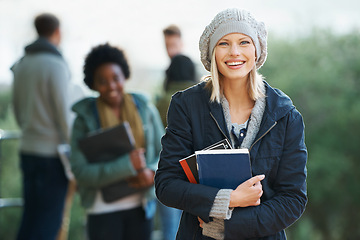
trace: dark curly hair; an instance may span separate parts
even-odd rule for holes
[[[99,45],[93,48],[88,54],[85,59],[85,63],[83,68],[84,76],[85,74],[84,80],[85,84],[91,89],[93,89],[94,78],[94,74],[97,68],[101,65],[107,63],[114,63],[119,65],[123,72],[126,79],[130,78],[130,71],[128,63],[123,50],[113,47],[107,43],[105,44]]]

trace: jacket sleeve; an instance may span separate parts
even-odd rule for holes
[[[258,206],[254,207],[240,208],[235,208],[231,219],[225,222],[225,239],[236,239],[260,237],[273,235],[291,225],[300,217],[304,210],[307,202],[306,189],[306,172],[307,152],[304,140],[304,126],[302,118],[299,112],[294,109],[290,114],[286,127],[282,153],[275,178],[274,185],[271,187],[274,192],[273,197],[263,202]]]
[[[147,142],[147,148],[148,148],[146,156],[147,158],[147,167],[156,172],[160,156],[161,146],[161,138],[164,134],[164,128],[158,111],[155,106],[151,104],[147,104],[148,111],[149,115],[149,127],[148,132],[149,138],[149,142]]]
[[[105,186],[109,184],[128,177],[136,175],[136,171],[133,167],[131,163],[130,158],[128,154],[118,158],[114,161],[103,163],[93,163],[89,164],[83,154],[78,147],[78,140],[86,136],[88,129],[86,128],[85,119],[77,117],[74,122],[71,140],[71,162],[72,170],[78,183],[83,186],[99,188]]]
[[[168,111],[168,126],[165,134],[162,140],[162,149],[158,169],[155,176],[155,186],[158,199],[165,205],[183,210],[193,215],[202,218],[205,222],[209,222],[209,214],[213,204],[216,195],[219,189],[213,188],[198,184],[189,183],[180,165],[179,160],[193,153],[192,128],[187,109],[182,98],[178,97],[184,93],[176,93],[172,99]]]

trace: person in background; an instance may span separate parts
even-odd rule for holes
[[[285,229],[299,219],[305,209],[307,203],[306,182],[307,151],[304,140],[304,127],[303,118],[293,104],[290,98],[281,91],[270,86],[257,71],[265,62],[267,55],[267,33],[264,23],[257,21],[249,11],[237,9],[227,9],[217,14],[210,24],[206,27],[199,41],[202,64],[212,74],[201,83],[193,87],[175,94],[170,103],[166,133],[162,139],[162,150],[158,169],[155,176],[156,193],[159,200],[166,205],[184,210],[176,239],[183,240],[194,239],[252,239],[281,240],[286,239]],[[178,160],[225,138],[235,147],[249,149],[253,177],[241,184],[235,189],[223,189],[190,183],[180,165]]]
[[[90,240],[129,240],[145,240],[150,239],[152,228],[152,220],[156,210],[156,200],[154,191],[153,180],[158,161],[161,148],[160,140],[164,131],[158,111],[145,95],[139,94],[130,94],[125,92],[125,82],[130,76],[130,71],[128,63],[123,51],[108,44],[95,46],[86,57],[84,67],[84,81],[89,88],[97,92],[100,96],[82,99],[74,105],[72,109],[77,115],[73,127],[71,142],[72,153],[70,158],[72,169],[78,185],[82,206],[86,209],[87,217],[87,233]],[[125,121],[129,122],[135,141],[136,149],[109,162],[89,163],[79,148],[78,141],[94,131],[115,126]],[[110,202],[105,202],[100,188],[124,179],[128,180],[131,185],[138,188],[138,192]],[[139,188],[148,188],[145,192]]]
[[[24,239],[28,240],[37,239],[55,239],[61,225],[65,198],[68,182],[62,165],[57,152],[57,145],[69,142],[70,107],[68,87],[70,82],[70,73],[66,62],[57,48],[61,40],[60,23],[58,18],[51,14],[45,13],[35,17],[35,25],[39,38],[25,48],[25,56],[12,66],[14,76],[13,87],[13,103],[16,120],[22,132],[20,143],[20,156],[23,181],[23,188],[24,208],[20,227],[17,238],[19,240]]]
[[[164,37],[167,53],[171,61],[170,65],[166,71],[166,76],[163,87],[163,91],[161,95],[156,101],[156,105],[160,113],[163,124],[167,127],[166,117],[169,104],[172,95],[177,91],[182,90],[196,83],[196,75],[194,63],[186,56],[182,54],[183,44],[180,29],[175,25],[171,25],[163,30]],[[163,237],[164,240],[170,240],[175,239],[181,215],[181,211],[177,209],[164,206],[161,202],[158,202],[158,209]]]
[[[183,47],[183,43],[180,29],[175,25],[171,25],[166,28],[163,31],[166,49],[171,62],[166,72],[166,77],[164,81],[163,87],[163,91],[161,96],[156,103],[160,113],[164,126],[166,126],[166,115],[172,93],[173,94],[177,91],[182,90],[188,87],[197,83],[195,66],[189,57],[182,54]]]

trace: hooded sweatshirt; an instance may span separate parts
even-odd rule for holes
[[[16,120],[22,132],[20,144],[20,151],[23,153],[47,156],[57,156],[57,146],[62,143],[68,143],[69,139],[70,106],[68,92],[69,94],[70,73],[67,65],[62,56],[55,46],[44,38],[40,38],[25,48],[25,56],[13,65],[11,69],[14,75],[13,90],[13,103]]]

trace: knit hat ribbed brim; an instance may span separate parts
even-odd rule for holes
[[[248,36],[252,39],[255,46],[257,59],[256,64],[258,70],[264,63],[266,59],[267,55],[267,32],[264,23],[256,21],[254,17],[249,12],[245,10],[235,9],[227,9],[217,14],[210,24],[206,27],[200,39],[199,43],[199,47],[201,55],[201,60],[206,70],[210,71],[211,65],[211,57],[214,49],[218,41],[223,37],[231,33],[240,33],[244,34]]]

